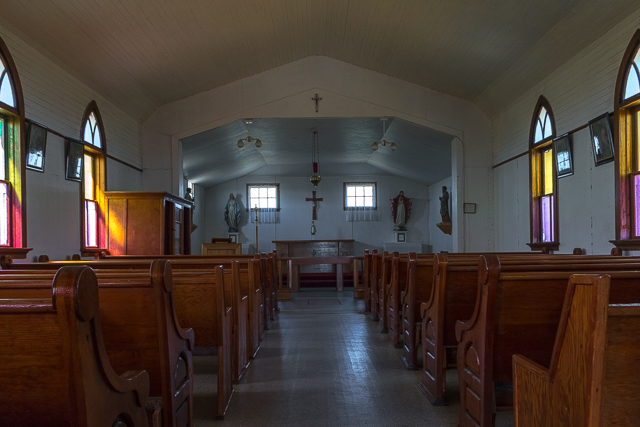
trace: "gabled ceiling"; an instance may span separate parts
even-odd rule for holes
[[[639,7],[639,0],[207,0],[92,0],[0,0],[1,24],[141,123],[162,105],[311,56],[325,56],[475,102],[491,116],[503,108]],[[321,165],[324,174],[394,174],[429,185],[450,175],[450,136],[397,120],[390,122],[387,138],[399,144],[397,152],[371,152],[370,143],[382,137],[379,118],[348,119],[302,120],[255,119],[250,132],[265,143],[260,150],[250,145],[239,151],[235,142],[248,133],[242,120],[184,139],[184,170],[189,178],[206,187],[247,174],[308,176],[312,127],[320,131]]]
[[[119,0],[78,1],[74,0],[1,0],[0,22],[52,60],[141,122],[161,105],[259,73],[310,56],[326,56],[449,94],[477,102],[491,115],[526,90],[640,6],[638,0],[273,0],[181,0],[177,1]]]
[[[451,176],[451,144],[452,136],[396,118],[386,119],[386,131],[383,137],[383,122],[378,118],[332,118],[310,119],[254,119],[250,125],[241,120],[183,139],[183,166],[186,177],[205,188],[250,174],[265,176],[310,176],[312,172],[311,147],[314,130],[318,132],[320,175],[396,175],[427,185],[433,184]],[[252,144],[247,144],[240,150],[236,144],[239,139],[246,138],[249,134],[254,138],[259,138],[263,145],[258,149]],[[383,139],[394,143],[398,146],[394,152],[384,147],[372,152],[371,143]]]

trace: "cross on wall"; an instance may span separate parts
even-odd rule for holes
[[[312,198],[307,198],[304,200],[313,202],[312,207],[312,220],[317,220],[317,202],[322,201],[323,201],[323,198],[317,198],[316,195],[316,190],[312,191]]]

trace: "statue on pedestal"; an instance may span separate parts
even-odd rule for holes
[[[239,222],[240,224],[241,214],[240,207],[235,198],[233,194],[231,193],[225,207],[224,213],[224,217],[225,221],[229,227],[228,232],[238,232]]]
[[[452,234],[452,225],[449,213],[449,194],[446,186],[442,186],[442,196],[439,197],[440,203],[440,213],[442,218],[441,222],[435,225],[444,233],[450,235]]]
[[[392,216],[394,223],[394,231],[406,231],[405,225],[408,221],[411,214],[412,198],[408,198],[404,197],[404,192],[400,191],[398,196],[392,199],[391,198],[392,210]]]
[[[442,219],[442,223],[450,223],[451,221],[449,214],[449,194],[446,186],[442,186],[442,195],[439,199],[441,204],[440,212]]]

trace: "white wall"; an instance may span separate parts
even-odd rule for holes
[[[528,150],[530,125],[533,110],[540,95],[544,95],[550,103],[556,120],[556,134],[561,135],[586,124],[590,120],[606,112],[612,112],[616,78],[623,54],[633,34],[640,26],[640,9],[608,32],[532,88],[493,118],[494,128],[493,161],[496,165]],[[609,241],[615,239],[614,163],[594,168],[588,129],[584,129],[574,134],[574,176],[560,179],[558,184],[560,252],[567,253],[574,247],[580,247],[594,254],[608,254],[613,246]],[[498,166],[494,171],[495,249],[499,251],[526,250],[529,240],[529,172],[528,155]]]
[[[205,189],[197,185],[194,185],[195,198],[194,205],[195,207],[193,213],[192,224],[199,226],[191,234],[191,254],[201,254],[201,244],[210,242],[212,236],[206,235],[206,222],[207,222],[205,197]]]
[[[140,126],[136,118],[131,118],[113,104],[41,54],[6,28],[0,25],[0,35],[8,47],[16,65],[23,90],[26,118],[38,122],[63,135],[79,138],[81,134],[81,122],[85,109],[91,100],[96,101],[104,123],[109,155],[138,167],[142,166],[140,146]],[[65,156],[64,139],[49,133],[47,141],[44,173],[26,170],[27,246],[34,248],[26,259],[31,260],[38,255],[47,254],[52,259],[65,259],[80,250],[80,183],[65,180]],[[141,186],[141,175],[139,171],[112,160],[107,160],[107,190],[139,190]]]
[[[162,106],[144,122],[142,130],[143,186],[145,190],[169,191],[182,194],[182,176],[180,172],[179,140],[244,117],[265,118],[288,117],[371,117],[392,116],[445,132],[456,137],[453,147],[460,152],[454,157],[452,190],[454,233],[454,249],[493,250],[493,184],[491,164],[491,121],[480,109],[470,102],[326,57],[308,57],[245,79]],[[482,207],[477,215],[461,216],[462,202],[458,203],[457,199],[475,202]],[[323,98],[319,113],[315,113],[315,105],[310,100],[316,92]]]
[[[408,242],[429,242],[429,222],[428,189],[424,185],[393,176],[325,176],[317,188],[317,197],[325,199],[317,204],[317,239],[355,239],[352,249],[353,255],[362,255],[365,249],[382,249],[383,242],[393,242],[394,236],[393,230],[394,224],[391,215],[391,199],[402,190],[406,197],[413,198],[411,217],[406,225]],[[311,202],[306,202],[305,198],[310,197],[313,189],[308,177],[269,177],[247,176],[206,189],[205,230],[204,241],[210,241],[211,237],[226,237],[228,229],[224,219],[224,208],[230,193],[234,194],[242,207],[246,209],[246,183],[280,183],[280,222],[275,224],[259,224],[259,251],[268,251],[276,248],[272,240],[286,240],[311,239],[310,231],[312,208]],[[343,206],[343,182],[377,182],[378,221],[347,222]],[[255,225],[249,222],[249,213],[243,210],[239,238],[241,243],[255,243]]]

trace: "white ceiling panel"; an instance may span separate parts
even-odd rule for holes
[[[491,114],[534,84],[640,6],[638,0],[459,0],[443,1],[427,0],[184,0],[178,1],[156,0],[0,0],[0,22],[23,37],[37,49],[141,122],[161,105],[259,73],[313,55],[326,56],[469,100],[475,100]]]

